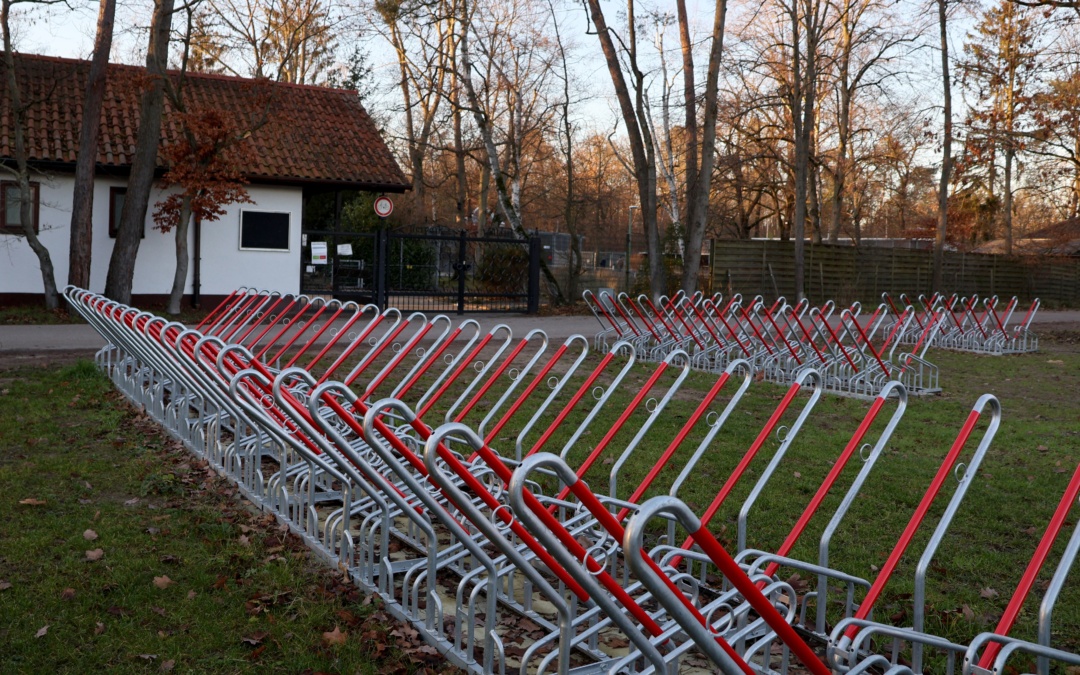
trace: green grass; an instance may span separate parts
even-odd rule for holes
[[[39,305],[24,305],[0,308],[0,325],[57,325],[85,323],[81,316],[69,310],[66,302],[61,298],[61,307],[55,310],[48,310]],[[199,309],[194,309],[186,305],[182,306],[181,313],[177,316],[169,315],[164,310],[164,304],[140,306],[160,316],[194,326],[208,314],[212,307],[206,307]]]
[[[284,533],[274,521],[245,507],[228,485],[123,401],[89,362],[68,367],[0,372],[0,582],[0,673],[103,672],[154,672],[171,668],[178,672],[412,672],[427,665],[407,643],[393,648],[386,616],[337,573],[311,558],[300,541]],[[327,644],[322,635],[336,628],[348,635],[343,645]],[[87,560],[87,551],[102,550],[100,560]]]

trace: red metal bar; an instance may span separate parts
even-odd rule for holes
[[[641,483],[626,501],[637,503],[684,441],[693,428],[708,409],[729,379],[731,374],[724,372],[710,390],[648,473]],[[631,510],[625,506],[616,517],[619,522],[623,521]]]
[[[1037,579],[1039,573],[1054,544],[1057,537],[1063,527],[1071,509],[1080,494],[1080,465],[1078,465],[1034,553],[1005,611],[994,630],[997,635],[1007,636],[1020,612],[1026,598]],[[1001,647],[1000,643],[990,642],[978,664],[980,668],[989,669]]]
[[[634,397],[616,421],[594,448],[575,473],[581,478],[599,458],[610,442],[621,430],[629,418],[637,409],[640,404],[649,394],[652,388],[669,366],[669,362],[665,361],[660,363],[654,372]],[[565,499],[569,492],[565,489],[558,495],[557,499]]]
[[[749,465],[766,441],[778,422],[802,387],[796,381],[789,388],[787,392],[739,463],[728,478],[701,518],[704,528],[708,524],[745,472]],[[683,542],[680,548],[687,549],[696,541],[692,535]],[[672,567],[677,567],[681,560],[682,556],[677,556],[671,560]]]
[[[875,400],[868,412],[853,435],[801,516],[776,553],[780,556],[787,556],[794,546],[827,495],[873,423],[885,403],[885,399],[879,396]],[[765,574],[769,576],[774,575],[780,566],[776,561],[766,567]]]
[[[979,419],[980,413],[976,410],[972,410],[918,506],[908,523],[891,553],[860,605],[855,615],[855,619],[864,619],[868,616],[907,548],[952,469]],[[853,625],[844,634],[849,638],[853,638],[859,626]]]

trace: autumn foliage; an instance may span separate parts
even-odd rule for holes
[[[184,201],[188,199],[191,216],[202,221],[215,221],[225,213],[224,206],[235,203],[253,203],[245,187],[247,181],[239,168],[244,164],[246,150],[245,135],[233,120],[214,109],[203,108],[173,114],[184,130],[176,142],[162,148],[162,158],[168,168],[161,181],[162,188],[179,187],[181,191],[172,194],[157,203],[153,216],[156,226],[165,233],[179,225],[184,209]]]

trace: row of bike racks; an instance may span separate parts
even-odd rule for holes
[[[940,322],[940,326],[934,333],[931,344],[939,348],[997,355],[1033,352],[1038,350],[1038,336],[1029,330],[1040,305],[1039,298],[1034,299],[1020,319],[1013,324],[1020,303],[1015,296],[1005,303],[1000,303],[997,295],[981,299],[976,295],[962,297],[957,294],[951,296],[935,293],[928,298],[920,294],[914,301],[903,294],[898,296],[899,307],[916,308],[913,330],[900,336],[901,342],[912,344],[918,341],[918,330],[928,324]],[[881,298],[896,315],[898,306],[897,302],[885,292]]]
[[[747,300],[737,293],[725,301],[720,293],[710,297],[699,292],[690,297],[680,291],[655,303],[648,297],[606,292],[597,295],[587,289],[582,298],[602,326],[594,339],[594,348],[604,352],[617,342],[629,342],[640,358],[657,362],[673,351],[686,351],[695,369],[720,373],[732,360],[746,360],[761,377],[782,384],[793,382],[807,368],[820,373],[825,390],[871,398],[889,381],[900,381],[913,396],[940,392],[938,367],[925,357],[931,347],[999,354],[1036,351],[1039,339],[1028,330],[1040,303],[1035,300],[1020,323],[1009,327],[1018,303],[1015,297],[999,310],[997,297],[983,300],[981,313],[977,312],[978,298],[921,297],[913,304],[902,294],[898,304],[887,293],[872,313],[864,313],[860,302],[840,309],[831,300],[816,308],[805,299],[791,306],[782,296],[769,306],[760,296]],[[908,350],[896,353],[901,345]]]
[[[829,565],[830,543],[875,467],[907,408],[907,386],[887,380],[783,542],[775,552],[748,548],[750,521],[762,491],[782,480],[779,468],[801,436],[827,383],[824,373],[802,368],[746,451],[731,455],[725,426],[754,380],[755,363],[732,355],[705,395],[683,390],[694,356],[674,348],[652,365],[642,365],[637,345],[625,339],[590,358],[588,340],[577,335],[554,347],[541,330],[516,339],[504,324],[485,331],[472,319],[455,326],[449,319],[246,289],[233,293],[194,329],[70,286],[65,297],[107,340],[96,361],[122,393],[331,563],[349,571],[351,579],[459,667],[478,673],[685,673],[716,669],[724,673],[924,673],[924,664],[963,659],[963,673],[1000,672],[1012,654],[1034,654],[1044,674],[1052,663],[1080,664],[1080,657],[1050,647],[1050,615],[1080,543],[1077,527],[1043,600],[1038,643],[1008,638],[1009,629],[1080,492],[1078,468],[997,630],[961,647],[924,631],[925,574],[1001,422],[996,398],[980,397],[880,571],[870,580]],[[958,480],[915,570],[914,626],[901,629],[873,621],[873,607],[952,475]],[[705,454],[734,463],[711,503],[700,515],[679,498]],[[709,525],[738,485],[753,483],[739,508],[734,554],[718,541]],[[789,557],[814,517],[829,518],[813,562]],[[664,448],[633,490],[624,475],[631,457]],[[857,472],[831,515],[821,507],[846,471]],[[779,571],[796,571],[817,583],[802,594]],[[982,432],[974,451],[967,446],[978,428]],[[673,414],[688,394],[694,405]]]

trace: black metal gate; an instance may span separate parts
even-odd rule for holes
[[[302,239],[301,292],[375,304],[382,308],[393,306],[405,311],[447,312],[486,311],[535,313],[539,307],[540,240],[536,235],[526,239],[511,237],[471,237],[464,232],[409,233],[380,229],[372,232],[305,231]]]

